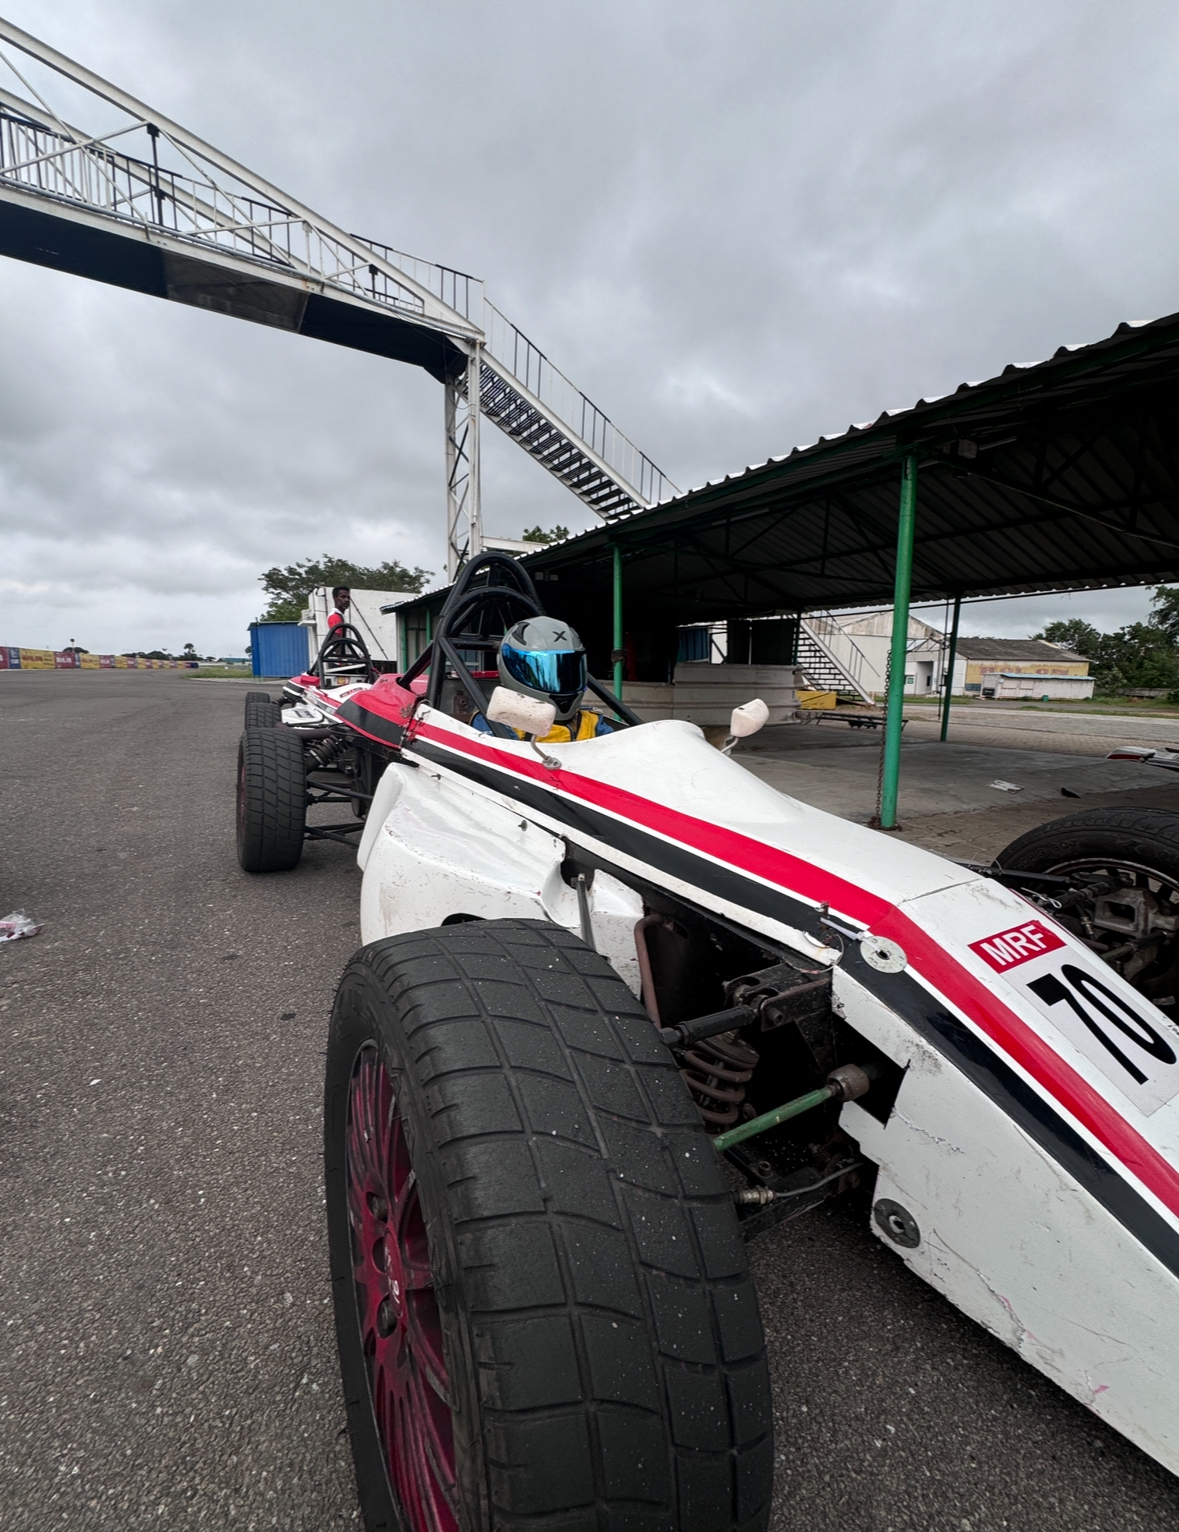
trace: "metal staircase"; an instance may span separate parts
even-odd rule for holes
[[[482,546],[478,423],[484,414],[603,519],[617,520],[677,492],[666,476],[489,301],[479,279],[347,233],[141,102],[1,18],[0,39],[25,57],[0,53],[22,93],[0,87],[0,254],[419,365],[445,384],[448,571],[453,578],[461,561]],[[69,82],[69,100],[89,118],[77,127],[51,105],[53,80]]]
[[[800,620],[797,650],[798,662],[804,679],[812,689],[835,692],[840,700],[875,705],[875,698],[862,681],[867,667],[866,657],[829,613],[810,613]],[[836,639],[849,648],[846,659],[837,654],[831,645]]]

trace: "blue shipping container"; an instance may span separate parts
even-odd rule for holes
[[[309,664],[309,647],[308,630],[296,623],[255,623],[250,625],[252,672],[254,676],[284,678],[303,673]]]

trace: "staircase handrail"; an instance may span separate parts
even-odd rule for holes
[[[832,658],[858,686],[861,682],[864,669],[868,664],[867,657],[855,642],[853,637],[840,625],[831,612],[809,612],[800,620],[825,649],[831,652],[827,638],[838,635],[851,649],[850,664],[844,662],[838,656],[831,654]]]

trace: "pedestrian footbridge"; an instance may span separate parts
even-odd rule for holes
[[[445,386],[449,573],[482,545],[479,487],[479,421],[485,415],[601,517],[612,522],[674,494],[676,486],[486,296],[481,280],[342,230],[152,108],[0,18],[0,254],[420,366]]]

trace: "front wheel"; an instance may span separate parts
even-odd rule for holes
[[[275,702],[266,694],[253,692],[247,695],[244,710],[244,728],[275,727],[281,723],[281,705]]]
[[[645,1014],[610,966],[567,930],[540,922],[510,920],[468,923],[384,939],[362,948],[347,967],[337,993],[327,1053],[325,1155],[330,1260],[345,1399],[361,1504],[369,1532],[504,1532],[526,1526],[538,1532],[758,1532],[768,1519],[772,1453],[768,1375],[756,1298],[725,1175],[676,1068]]]
[[[1172,1011],[1179,996],[1179,813],[1157,808],[1094,809],[1037,827],[1011,843],[995,858],[1007,882],[1041,903],[1150,1000]],[[1032,881],[1021,887],[1019,872],[1049,873],[1068,881],[1059,887]],[[1055,895],[1068,902],[1058,912],[1050,901]]]
[[[307,794],[304,748],[300,736],[283,728],[248,728],[241,737],[238,761],[237,805],[237,852],[240,866],[249,873],[267,873],[293,869],[301,859],[305,829]]]

